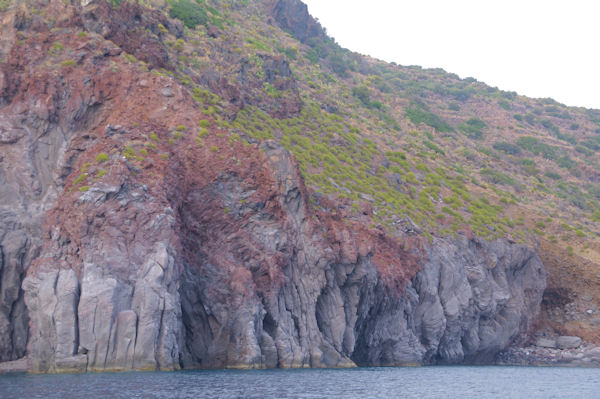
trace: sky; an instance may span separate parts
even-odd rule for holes
[[[418,65],[428,68],[442,68],[463,78],[472,77],[489,85],[531,97],[552,98],[566,105],[600,109],[600,2],[593,0],[504,0],[500,1],[474,0],[303,0],[308,6],[310,13],[320,21],[327,31],[341,46],[356,52],[403,65]]]

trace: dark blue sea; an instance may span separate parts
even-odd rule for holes
[[[311,398],[446,398],[450,399],[523,398],[574,398],[579,399],[600,398],[600,369],[587,368],[481,367],[437,367],[398,368],[314,369],[238,371],[231,370],[207,371],[100,373],[57,375],[32,375],[24,374],[0,375],[0,398],[83,398],[87,399],[148,398]]]

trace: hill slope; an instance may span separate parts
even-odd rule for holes
[[[524,343],[534,330],[546,278],[536,251],[538,247],[549,274],[540,329],[552,334],[571,333],[597,343],[598,225],[600,214],[597,150],[600,146],[600,111],[569,108],[550,100],[529,99],[437,70],[391,65],[341,49],[324,32],[299,0],[108,3],[100,0],[78,4],[58,2],[1,2],[0,99],[2,175],[2,314],[0,353],[3,361],[23,356],[28,341],[35,371],[202,367],[268,367],[370,365],[421,363],[489,362],[505,345]]]

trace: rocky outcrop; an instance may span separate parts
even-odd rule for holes
[[[497,357],[497,364],[502,365],[551,366],[592,367],[600,367],[600,347],[590,344],[582,344],[580,337],[565,337],[572,343],[571,347],[557,347],[557,340],[546,338],[539,338],[534,345],[522,347],[511,347],[501,352]]]
[[[271,4],[272,14],[275,19],[282,28],[290,33],[301,42],[306,43],[309,39],[318,37],[322,38],[326,37],[320,24],[309,14],[306,4],[299,0],[270,0]]]
[[[534,329],[545,284],[546,275],[539,257],[526,247],[510,244],[503,239],[488,243],[463,238],[455,241],[435,241],[424,267],[415,279],[414,288],[419,298],[415,319],[421,342],[426,350],[425,359],[438,363],[455,363],[459,362],[480,363],[491,362],[498,352],[510,344],[523,344]]]
[[[123,2],[116,11],[109,2],[101,1],[93,1],[81,12],[81,22],[88,31],[97,33],[116,44],[125,51],[155,67],[162,68],[169,68],[169,55],[161,40],[161,36],[167,31],[178,37],[182,37],[184,33],[184,26],[180,21],[167,19],[160,11],[148,9],[135,2]]]
[[[244,173],[225,173],[203,182],[181,169],[180,184],[169,191],[174,217],[167,214],[150,215],[135,227],[141,235],[155,237],[152,249],[139,241],[145,255],[123,267],[124,258],[111,260],[124,237],[113,240],[100,231],[92,232],[80,279],[73,270],[59,270],[50,258],[25,280],[26,300],[32,316],[31,349],[35,371],[243,367],[340,367],[356,365],[384,365],[488,362],[510,343],[521,342],[532,328],[540,303],[546,274],[538,257],[527,248],[499,240],[489,244],[464,238],[451,241],[437,239],[429,249],[423,267],[410,282],[403,278],[400,290],[385,280],[381,265],[376,265],[377,245],[370,231],[362,236],[336,225],[346,240],[324,239],[323,228],[330,222],[308,209],[304,188],[289,153],[272,143],[263,147],[267,160],[254,178]],[[115,198],[103,195],[92,202],[97,207],[145,207],[152,198],[114,188]],[[178,245],[167,246],[172,233],[181,240]],[[411,255],[398,251],[399,257]]]
[[[537,316],[545,281],[545,272],[537,255],[526,248],[498,240],[490,244],[463,238],[457,241],[437,240],[429,250],[422,270],[400,291],[390,290],[374,261],[374,248],[362,248],[353,240],[342,241],[337,252],[324,238],[315,235],[299,182],[285,151],[268,147],[267,155],[273,160],[280,190],[277,195],[285,214],[283,222],[273,223],[276,219],[265,212],[266,207],[260,203],[258,213],[242,226],[253,233],[237,241],[238,232],[228,239],[236,243],[234,248],[223,242],[224,237],[207,225],[209,221],[187,220],[184,226],[193,224],[206,233],[201,238],[192,236],[197,256],[186,267],[181,292],[184,323],[189,354],[184,360],[185,367],[335,367],[351,365],[381,365],[488,362],[502,349],[511,343],[522,342],[532,329]],[[237,205],[249,194],[231,180],[210,190],[220,196],[237,216],[248,212]],[[230,267],[239,253],[237,269],[219,267],[212,251],[202,248],[203,243],[212,249],[215,241],[223,243]],[[260,258],[273,251],[278,255],[279,267],[261,271]],[[261,287],[261,274],[266,274],[278,283],[268,289]],[[207,207],[206,194],[194,194],[195,206]],[[203,215],[209,210],[195,208],[189,215]],[[354,236],[347,229],[341,235]],[[236,281],[236,289],[232,289],[231,281]]]

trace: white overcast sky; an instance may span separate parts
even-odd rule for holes
[[[568,105],[600,109],[600,1],[596,0],[501,0],[302,0],[309,6],[309,11],[343,47],[387,61],[405,65],[418,65],[429,68],[442,68],[448,72],[457,73],[461,78],[473,77],[492,86],[532,97],[549,97]]]

